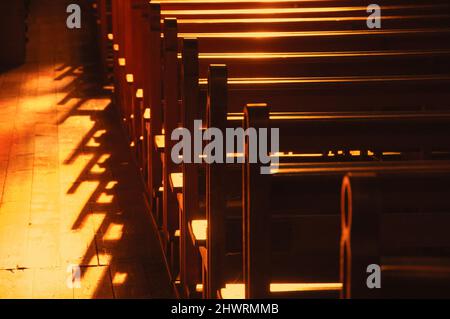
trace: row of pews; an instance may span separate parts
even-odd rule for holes
[[[29,0],[12,0],[8,1],[2,1],[0,4],[0,41],[1,45],[0,54],[0,71],[14,67],[15,67],[25,62],[27,37],[26,34],[27,30],[26,21],[29,3]]]
[[[369,0],[231,0],[227,1],[199,0],[97,0],[100,47],[106,78],[114,81],[114,98],[146,187],[149,205],[160,231],[160,237],[173,282],[180,297],[231,298],[315,298],[450,297],[450,214],[450,85],[450,4],[445,0],[378,0],[381,11],[381,28],[370,29],[367,24]],[[210,163],[204,153],[193,152],[193,163],[173,162],[172,151],[177,142],[171,138],[181,127],[201,136],[207,128],[219,128],[223,133],[228,128],[277,128],[279,133],[279,149],[275,153],[246,139],[238,152],[217,152],[213,156],[226,164]],[[249,156],[255,152],[280,160],[269,168],[270,174],[261,174],[262,161],[248,163]],[[381,270],[381,289],[370,289],[370,269]],[[203,120],[199,127],[194,120]]]

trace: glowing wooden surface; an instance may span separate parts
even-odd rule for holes
[[[132,74],[126,74],[126,79],[127,83],[133,83],[134,81],[134,75]]]
[[[295,17],[289,18],[231,18],[227,19],[223,18],[191,19],[182,18],[177,20],[177,24],[234,24],[238,23],[242,24],[261,23],[289,23],[312,22],[329,22],[336,21],[334,22],[351,21],[366,21],[368,17],[356,16],[351,17],[345,16],[340,17],[303,17],[299,18]],[[381,17],[381,21],[392,20],[421,19],[440,18],[447,18],[449,15],[442,14],[440,15],[418,15],[398,16],[394,15]]]
[[[162,10],[160,15],[167,16],[187,16],[191,15],[195,16],[210,15],[241,15],[245,14],[266,15],[293,14],[291,13],[321,13],[362,11],[366,12],[368,6],[343,6],[341,7],[314,7],[292,8],[267,8],[245,9],[209,9],[175,10]],[[433,7],[430,5],[417,5],[413,6],[409,5],[387,5],[382,7],[385,10],[392,10],[414,8],[416,9],[423,8],[423,9]]]
[[[315,121],[326,121],[330,120],[334,121],[345,120],[359,120],[382,119],[387,120],[391,119],[395,120],[402,119],[436,119],[449,118],[450,112],[440,111],[429,111],[423,112],[417,111],[413,112],[403,111],[393,111],[389,112],[385,111],[386,112],[329,112],[325,113],[317,112],[270,112],[270,120],[281,120],[285,121],[290,120],[296,120],[294,121],[304,120],[308,122]],[[234,121],[242,121],[244,117],[243,113],[227,113],[227,120]]]
[[[143,119],[144,118],[146,120],[152,119],[151,118],[151,110],[150,108],[146,108],[144,111]]]
[[[155,138],[155,142],[156,148],[160,150],[163,149],[164,149],[165,145],[165,136],[163,135],[156,135]]]
[[[228,85],[255,85],[294,84],[326,83],[352,83],[375,82],[386,82],[409,81],[434,80],[450,80],[450,75],[415,75],[411,76],[405,75],[400,75],[380,76],[354,76],[332,77],[284,77],[250,78],[228,78]],[[205,77],[198,80],[200,85],[207,85],[207,80]]]
[[[181,211],[183,211],[183,192],[182,194],[181,192],[177,194],[177,200],[180,212]]]
[[[325,291],[338,291],[342,289],[342,283],[271,283],[270,286],[270,293],[292,292]],[[226,284],[226,287],[220,290],[221,297],[224,299],[245,299],[245,284]]]
[[[178,38],[228,38],[233,39],[237,38],[241,39],[243,38],[252,39],[275,38],[284,38],[293,37],[297,38],[308,37],[341,37],[345,36],[374,35],[389,35],[393,34],[397,35],[416,34],[436,33],[438,31],[441,33],[446,33],[450,32],[450,28],[443,28],[439,29],[431,28],[419,28],[415,29],[381,29],[366,31],[368,30],[350,30],[328,31],[301,31],[279,32],[234,32],[220,33],[216,32],[212,33],[179,33]]]
[[[244,0],[246,1],[240,0],[158,0],[156,1],[152,1],[152,3],[169,4],[194,4],[215,3],[240,3],[244,2],[249,3],[284,3],[299,2],[299,0]],[[317,0],[318,2],[323,1],[321,0]]]
[[[446,171],[450,171],[450,161],[444,160],[446,161],[440,161],[431,167],[426,161],[408,161],[407,163],[395,161],[373,162],[360,162],[354,163],[350,162],[330,163],[291,163],[287,164],[283,163],[270,169],[272,174],[319,174],[323,172],[341,174],[345,172],[361,173],[370,172],[374,173],[382,171],[385,172],[405,172],[418,171],[425,172]]]
[[[191,222],[191,226],[194,238],[194,240],[199,241],[206,241],[207,237],[207,220],[192,220]]]
[[[181,190],[183,186],[183,174],[181,173],[173,173],[171,174],[170,175],[170,179],[171,187],[176,190]]]
[[[277,59],[322,58],[358,57],[399,56],[408,56],[433,55],[445,55],[450,53],[450,50],[383,50],[379,51],[338,51],[316,52],[236,52],[228,53],[230,52],[218,53],[199,53],[199,58],[202,59],[259,59]],[[182,56],[181,53],[177,55],[180,60]]]

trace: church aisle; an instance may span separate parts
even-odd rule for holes
[[[0,298],[172,298],[172,288],[165,268],[159,243],[143,199],[143,190],[124,137],[111,104],[110,93],[102,87],[95,59],[95,33],[86,14],[81,30],[69,30],[66,26],[66,7],[72,1],[60,0],[31,1],[29,21],[29,38],[27,64],[0,75]]]

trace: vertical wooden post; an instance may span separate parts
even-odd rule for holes
[[[199,199],[199,195],[198,191],[199,185],[199,165],[194,163],[182,163],[183,181],[183,211],[180,220],[181,243],[180,247],[181,253],[181,275],[182,285],[187,288],[194,288],[200,277],[196,256],[199,254],[197,250],[190,242],[188,224],[195,218],[200,216]],[[194,120],[199,119],[200,115],[199,108],[199,82],[198,44],[197,39],[184,39],[182,50],[181,88],[182,104],[181,112],[182,126],[188,129],[192,134],[194,131]]]
[[[150,157],[149,150],[150,124],[150,83],[150,74],[151,72],[150,67],[151,63],[150,58],[150,42],[149,44],[150,37],[149,16],[150,12],[149,8],[150,4],[145,0],[143,0],[141,16],[142,26],[141,34],[142,40],[142,59],[141,63],[142,71],[142,91],[143,95],[141,107],[142,111],[142,134],[143,138],[142,145],[142,166],[144,179],[146,183],[148,193],[151,197],[152,195],[148,187],[149,185],[150,174],[149,169],[150,167],[148,162]],[[151,199],[150,204],[153,204]]]
[[[226,240],[225,235],[226,227],[225,223],[226,211],[226,194],[227,190],[226,179],[226,153],[223,151],[223,157],[219,163],[209,163],[206,167],[206,200],[208,228],[207,233],[207,247],[208,255],[207,272],[208,298],[217,298],[217,293],[225,284],[223,275],[225,266]],[[227,67],[224,65],[212,65],[209,67],[208,82],[207,109],[207,128],[219,128],[225,137],[227,118]]]
[[[149,30],[149,38],[146,40],[149,41],[149,56],[145,57],[149,62],[148,75],[149,73],[149,79],[147,91],[149,92],[148,108],[150,109],[150,128],[149,137],[147,140],[147,146],[148,158],[147,162],[148,172],[148,191],[151,197],[152,211],[156,207],[155,202],[156,195],[162,179],[162,164],[159,155],[154,146],[154,140],[155,136],[161,134],[162,128],[161,84],[161,34],[160,11],[160,5],[156,4],[150,3],[148,8]]]
[[[341,194],[341,219],[342,229],[341,236],[340,279],[343,284],[343,289],[341,295],[342,298],[375,298],[379,297],[379,289],[370,289],[367,285],[367,279],[369,275],[367,272],[367,267],[372,264],[381,265],[380,256],[380,216],[381,202],[378,184],[376,174],[348,174],[343,180]]]
[[[164,62],[163,87],[164,91],[164,118],[165,146],[163,166],[163,182],[164,186],[163,197],[163,228],[169,236],[169,240],[172,241],[179,222],[177,204],[176,194],[171,191],[169,175],[177,170],[177,165],[172,161],[171,152],[174,142],[171,138],[172,132],[177,128],[179,121],[178,92],[178,53],[177,30],[177,19],[164,19],[164,46],[163,50]],[[172,259],[172,265],[175,269],[174,261]],[[176,255],[179,251],[171,253]]]
[[[271,175],[261,175],[261,163],[249,163],[249,134],[245,139],[245,161],[243,171],[243,266],[245,289],[245,294],[246,298],[267,298],[270,292],[271,248],[270,223],[270,183]],[[269,107],[264,104],[247,104],[244,110],[244,129],[253,128],[257,130],[260,128],[265,128],[269,129]]]
[[[143,82],[144,74],[141,62],[144,60],[144,43],[147,39],[143,36],[144,22],[143,24],[142,14],[146,4],[146,0],[132,0],[131,6],[132,8],[132,16],[131,14],[133,41],[133,58],[132,72],[134,76],[133,95],[132,97],[133,101],[133,118],[132,120],[134,132],[134,138],[137,160],[139,167],[142,171],[144,166],[143,155],[143,125],[142,127],[143,119]]]
[[[122,31],[120,21],[120,14],[121,10],[120,1],[116,0],[112,0],[112,28],[114,37],[113,46],[113,63],[114,85],[114,101],[122,119],[124,117],[124,113],[122,107],[122,98],[123,90],[122,86],[121,69],[122,68],[119,64],[121,56],[121,33]]]
[[[125,99],[127,115],[127,119],[128,127],[127,125],[129,135],[129,139],[131,142],[131,148],[135,148],[136,144],[136,140],[135,119],[135,94],[133,94],[134,88],[134,75],[130,73],[125,75],[126,80],[125,95]]]
[[[127,64],[128,63],[127,56],[126,39],[127,37],[125,25],[126,25],[126,3],[123,1],[118,1],[117,19],[118,23],[118,34],[119,54],[118,58],[119,70],[117,76],[119,80],[120,92],[120,105],[122,112],[122,118],[124,122],[125,128],[128,124],[127,94],[126,82]]]
[[[97,1],[99,17],[99,23],[100,27],[99,34],[100,41],[99,41],[102,66],[103,74],[106,80],[108,72],[108,66],[107,62],[108,58],[108,26],[107,15],[106,0]]]
[[[137,135],[137,154],[138,164],[142,174],[145,172],[145,158],[144,143],[145,139],[144,112],[144,92],[142,88],[139,88],[136,91],[136,118],[135,120],[137,128],[136,127]],[[142,87],[142,79],[140,85]]]

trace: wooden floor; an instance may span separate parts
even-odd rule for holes
[[[129,151],[113,112],[108,93],[101,87],[91,55],[94,32],[88,20],[83,18],[81,30],[68,30],[65,25],[67,0],[31,1],[31,9],[27,65],[0,75],[0,298],[151,298],[172,297],[171,287],[165,269],[159,244],[144,203],[137,172],[129,156]],[[70,288],[67,281],[72,277],[71,263],[81,267],[81,287]]]

